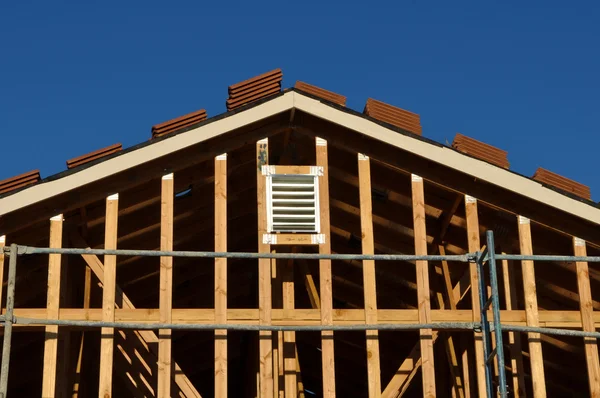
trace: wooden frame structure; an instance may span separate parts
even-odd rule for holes
[[[26,208],[28,217],[18,208],[0,216],[0,248],[11,243],[34,246],[124,249],[350,254],[464,254],[482,250],[481,236],[488,228],[497,231],[497,244],[504,253],[596,255],[600,252],[600,230],[592,222],[547,205],[533,206],[531,200],[491,182],[469,179],[461,171],[370,136],[360,121],[353,130],[342,125],[348,111],[298,92],[290,92],[230,114],[232,129],[164,155],[89,183],[67,204],[60,195]],[[486,396],[482,334],[465,331],[376,332],[250,332],[217,330],[213,332],[126,330],[103,328],[99,331],[53,326],[25,326],[16,322],[8,396],[51,396],[253,397],[364,396],[368,397],[449,396],[463,397]],[[474,264],[419,261],[326,260],[211,259],[159,257],[73,256],[54,254],[47,256],[24,256],[17,274],[15,317],[122,322],[155,322],[180,324],[314,325],[401,324],[480,321],[479,282]],[[592,262],[555,262],[542,265],[526,259],[521,262],[501,261],[501,321],[508,324],[595,331],[600,325],[600,272]],[[511,391],[516,396],[600,396],[600,366],[596,340],[508,332],[504,343]],[[302,173],[315,166],[323,169],[318,178],[320,235],[281,233],[273,240],[267,239],[266,185],[262,166],[272,166],[289,173]],[[151,145],[169,145],[199,132],[187,128]],[[372,131],[386,128],[390,135],[402,133],[365,119]],[[297,104],[289,109],[280,104],[292,93]],[[0,249],[0,276],[6,281],[3,253]]]

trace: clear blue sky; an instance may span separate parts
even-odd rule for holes
[[[228,85],[278,67],[283,68],[285,88],[299,79],[348,96],[349,106],[361,111],[368,96],[420,113],[424,136],[450,143],[457,131],[509,151],[512,170],[531,176],[539,165],[591,186],[594,200],[600,200],[597,158],[600,152],[600,2],[531,1],[523,2],[439,2],[416,0],[385,3],[345,1],[334,5],[323,2],[195,2],[74,2],[66,3],[18,1],[4,3],[0,12],[0,133],[3,149],[0,155],[0,180],[38,167],[44,177],[65,169],[65,160],[119,141],[126,147],[149,139],[151,125],[204,107],[210,116],[224,112]]]

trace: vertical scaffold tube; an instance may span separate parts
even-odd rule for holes
[[[496,355],[499,377],[499,393],[500,397],[507,397],[507,389],[505,363],[503,347],[502,332],[500,316],[499,297],[497,274],[495,256],[495,247],[493,231],[487,231],[488,264],[490,277],[490,283],[491,287],[494,330],[496,341]]]
[[[7,394],[10,357],[12,334],[14,303],[17,257],[17,245],[11,243],[9,255],[9,265],[6,308],[4,328],[4,334],[1,366],[0,373],[0,398],[5,398]]]

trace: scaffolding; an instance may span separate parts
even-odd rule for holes
[[[98,328],[102,327],[137,330],[228,330],[251,331],[362,331],[370,330],[413,331],[423,329],[481,332],[485,358],[487,397],[508,397],[508,392],[503,345],[502,332],[518,332],[590,338],[600,338],[600,332],[593,332],[556,328],[523,326],[502,324],[500,317],[500,308],[496,260],[527,260],[547,262],[557,261],[600,262],[600,256],[519,255],[495,253],[494,236],[493,231],[486,231],[486,248],[481,252],[469,253],[462,255],[343,254],[269,253],[182,251],[120,250],[62,248],[43,248],[13,244],[3,249],[9,258],[6,313],[0,317],[0,322],[4,329],[0,381],[0,398],[7,397],[13,325],[33,325],[46,326],[51,325],[67,327]],[[467,263],[476,263],[479,280],[479,293],[481,309],[481,322],[449,322],[393,324],[311,325],[255,325],[230,323],[224,324],[211,323],[203,324],[121,322],[110,322],[102,321],[29,318],[14,315],[15,283],[18,257],[39,254],[96,255],[167,257],[225,258],[262,259],[305,259],[403,261],[453,261]],[[488,297],[485,273],[486,266],[489,276],[489,286],[492,292]],[[494,380],[493,371],[495,359],[498,371],[498,379]],[[490,307],[493,315],[492,322],[487,318]],[[496,347],[492,350],[492,333],[495,337]],[[497,386],[497,395],[493,390]]]

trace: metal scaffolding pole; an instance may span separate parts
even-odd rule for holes
[[[10,356],[13,325],[57,325],[63,327],[87,327],[91,328],[112,327],[124,329],[143,330],[171,329],[176,330],[212,330],[219,329],[257,331],[261,330],[280,331],[321,331],[326,330],[343,331],[388,330],[406,331],[423,329],[446,330],[473,330],[482,332],[486,369],[486,389],[488,398],[495,397],[492,367],[494,358],[498,366],[498,396],[507,397],[508,393],[502,335],[502,331],[533,332],[552,335],[600,338],[600,332],[591,332],[553,328],[507,325],[501,324],[496,260],[574,261],[600,262],[600,257],[586,256],[525,255],[495,254],[494,235],[492,231],[486,231],[487,247],[483,253],[469,253],[461,255],[428,255],[380,254],[374,255],[352,254],[271,253],[215,252],[128,250],[83,249],[67,248],[42,248],[13,244],[4,250],[9,256],[9,264],[6,312],[4,316],[0,315],[0,322],[4,327],[4,343],[3,347],[0,380],[0,398],[5,398],[7,394]],[[476,262],[478,272],[481,313],[481,323],[465,322],[446,322],[423,324],[368,324],[346,325],[260,325],[238,324],[194,324],[86,321],[59,319],[39,319],[14,316],[14,303],[17,255],[51,254],[52,253],[75,255],[93,254],[98,255],[143,256],[158,257],[162,256],[185,257],[254,259],[260,258],[283,259],[308,259],[406,261],[428,260],[433,261],[443,260],[463,262]],[[487,287],[484,268],[487,264],[492,295],[487,296]],[[497,349],[491,350],[492,331],[495,335]],[[489,321],[487,312],[490,305],[493,313],[493,323]]]
[[[4,319],[4,334],[2,354],[2,359],[0,373],[0,398],[4,398],[7,396],[8,386],[8,381],[11,347],[13,323],[14,302],[15,290],[17,255],[17,245],[12,243],[10,247],[9,258],[8,285],[7,288],[7,304],[6,313]]]

